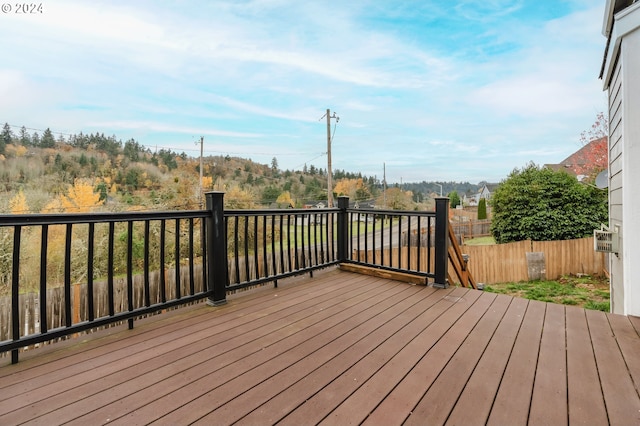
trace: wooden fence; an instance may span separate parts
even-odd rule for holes
[[[602,275],[606,269],[605,254],[594,250],[593,237],[579,239],[558,241],[523,241],[504,244],[473,246],[461,246],[462,252],[469,255],[468,267],[477,282],[488,284],[506,282],[516,282],[529,280],[526,252],[539,252],[544,254],[547,279],[555,279],[563,275],[576,274]]]
[[[487,219],[483,220],[456,221],[455,219],[450,221],[450,226],[454,231],[455,234],[458,238],[458,242],[461,243],[466,239],[487,236],[491,236],[491,220]]]
[[[462,253],[469,255],[468,269],[477,283],[491,284],[495,283],[529,281],[528,266],[526,256],[526,252],[540,252],[544,254],[547,279],[555,279],[563,275],[576,274],[602,275],[606,267],[604,253],[594,251],[593,237],[580,239],[559,241],[536,242],[527,240],[513,243],[476,246],[461,246]],[[417,250],[413,247],[410,256],[406,247],[402,247],[402,252],[398,254],[398,249],[372,252],[354,251],[352,256],[364,259],[366,254],[370,258],[381,259],[383,255],[386,260],[399,268],[417,268]],[[423,250],[420,262],[421,268],[427,264],[427,250]],[[455,271],[449,263],[449,276],[456,277]],[[433,249],[431,249],[431,259],[433,262]]]

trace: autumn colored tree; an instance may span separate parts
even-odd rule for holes
[[[389,188],[377,199],[376,203],[386,209],[397,210],[411,210],[413,207],[413,195],[411,191],[404,191],[397,187]]]
[[[255,195],[251,189],[246,189],[241,187],[237,185],[234,185],[228,188],[224,198],[225,208],[230,209],[252,209],[257,207],[256,199]]]
[[[211,176],[203,176],[202,181],[202,186],[203,190],[209,190],[213,189],[213,177]]]
[[[26,198],[22,190],[20,190],[9,202],[9,209],[12,214],[22,214],[29,213],[29,207],[27,203]]]
[[[283,206],[293,206],[294,204],[291,195],[289,191],[285,191],[280,194],[276,200],[276,204]]]
[[[596,119],[589,130],[581,132],[580,137],[581,145],[585,145],[594,140],[599,139],[604,137],[608,137],[609,128],[609,124],[608,119],[603,112],[599,112],[596,117]]]
[[[338,195],[347,196],[353,200],[364,200],[370,198],[371,196],[369,189],[362,178],[348,179],[350,178],[343,178],[336,183],[334,187],[334,192]]]
[[[94,186],[89,180],[77,179],[68,191],[68,195],[60,195],[60,201],[64,211],[70,213],[84,213],[93,211],[98,207],[104,204],[104,199],[101,198],[101,194],[95,191]]]

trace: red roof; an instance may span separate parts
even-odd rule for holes
[[[571,155],[561,162],[560,165],[564,166],[564,169],[578,176],[592,176],[608,167],[608,139],[606,136],[601,138],[593,140]]]

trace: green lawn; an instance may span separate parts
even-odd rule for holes
[[[496,244],[495,239],[491,236],[487,236],[483,237],[479,237],[470,239],[465,239],[464,241],[464,245],[491,245]]]
[[[493,284],[485,287],[485,291],[506,294],[533,300],[569,305],[575,305],[585,308],[609,312],[610,307],[609,296],[609,284],[607,278],[587,276],[583,277],[567,276],[557,280]]]

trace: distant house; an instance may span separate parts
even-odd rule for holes
[[[492,194],[499,185],[500,184],[484,184],[477,193],[471,195],[465,194],[462,200],[463,205],[473,206],[477,206],[483,197],[487,202],[491,199]]]
[[[314,200],[316,201],[309,201],[303,205],[305,209],[326,208],[328,204],[327,205],[326,201]]]
[[[274,202],[270,204],[269,208],[272,209],[290,209],[294,208],[294,205],[292,203],[286,202]]]
[[[606,0],[602,32],[607,39],[600,76],[603,82],[603,89],[608,92],[609,139],[608,155],[609,229],[618,231],[619,253],[609,255],[609,263],[612,312],[628,315],[640,316],[640,196],[640,119],[640,37],[640,2],[635,0]]]
[[[608,164],[608,137],[607,136],[593,140],[557,164],[547,164],[544,166],[556,170],[563,170],[570,174],[574,175],[580,182],[589,177],[594,178],[596,174],[607,168]]]
[[[350,200],[350,208],[359,209],[375,209],[376,207],[375,200],[371,199],[372,200],[358,200],[351,202]]]

